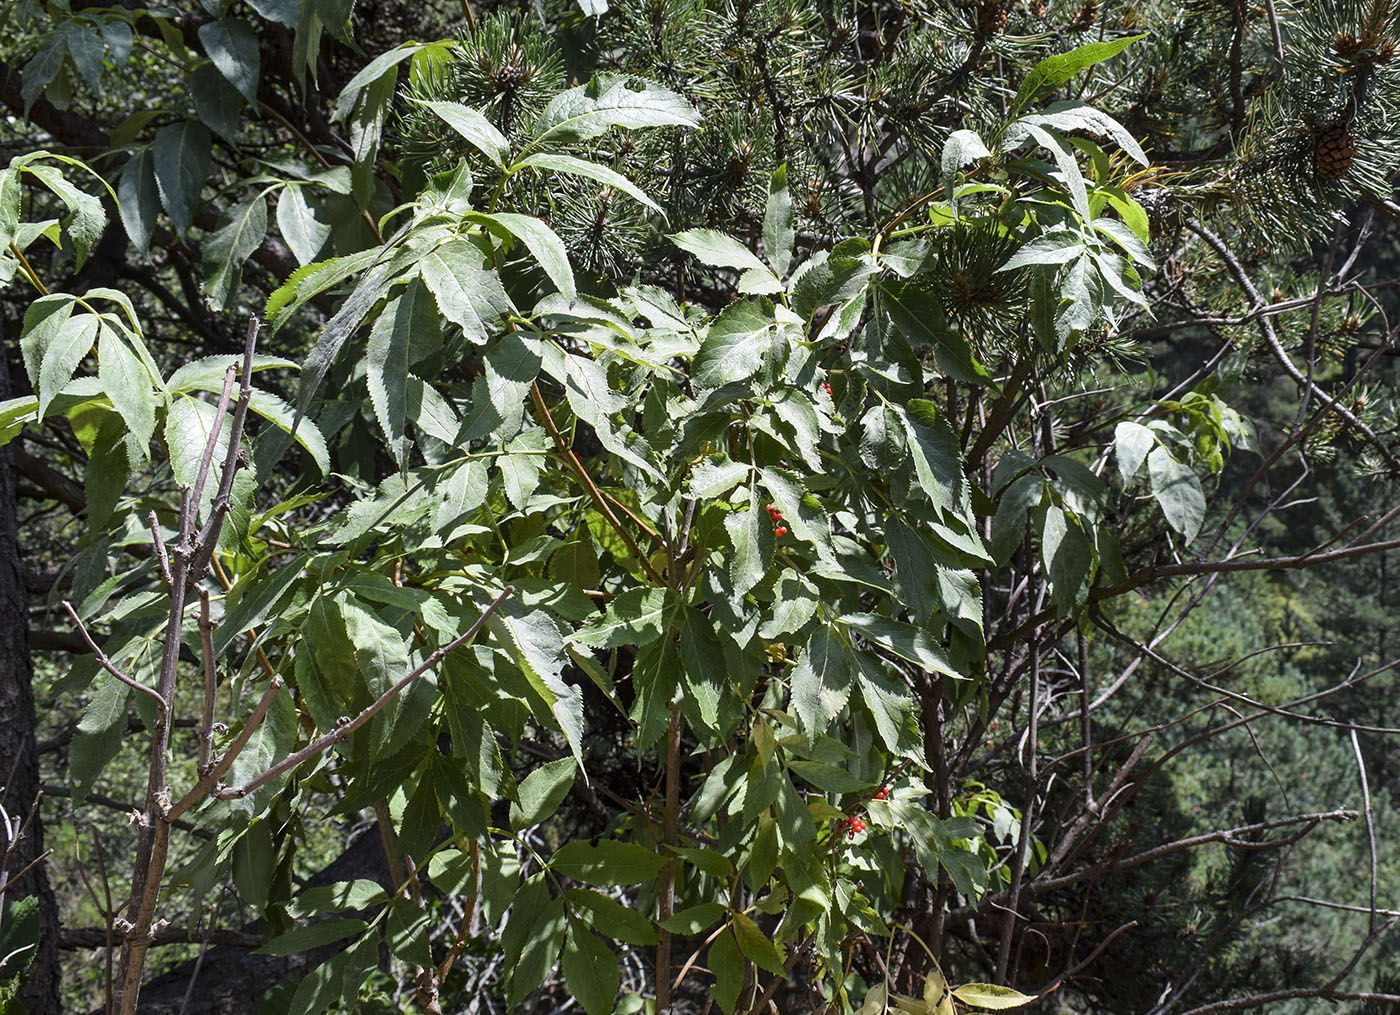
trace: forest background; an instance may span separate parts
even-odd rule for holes
[[[184,6],[18,0],[0,10],[0,807],[0,1006],[28,1012],[905,1012],[1386,1012],[1400,1005],[1393,594],[1400,453],[1395,385],[1400,10],[1392,0],[1016,0],[545,0],[532,4],[331,0],[209,0]]]

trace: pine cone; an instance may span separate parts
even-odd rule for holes
[[[1314,151],[1315,168],[1319,178],[1326,181],[1336,181],[1342,179],[1350,169],[1356,153],[1356,142],[1354,137],[1344,124],[1333,124],[1320,131],[1317,136]]]
[[[1361,40],[1351,32],[1343,30],[1337,33],[1333,41],[1333,50],[1336,55],[1344,59],[1354,56],[1361,48]]]
[[[1070,27],[1072,31],[1086,31],[1094,26],[1099,12],[1099,5],[1098,0],[1084,0],[1077,13],[1073,23]]]
[[[1031,0],[1030,7],[1030,12],[1035,18],[1043,20],[1047,17],[1048,7],[1046,0]]]
[[[1009,12],[1009,5],[1007,0],[982,0],[978,8],[977,31],[979,35],[988,36],[1001,32],[1007,24]]]

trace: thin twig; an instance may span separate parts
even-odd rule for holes
[[[622,539],[632,557],[638,561],[639,565],[656,585],[666,585],[665,579],[655,570],[648,558],[637,545],[630,532],[621,522],[613,511],[608,498],[600,491],[583,465],[559,430],[545,403],[537,383],[531,383],[532,400],[559,452],[566,464],[576,475],[605,518]]]
[[[242,786],[214,791],[214,795],[220,799],[239,799],[339,742],[366,723],[411,683],[434,668],[447,655],[471,641],[488,620],[516,589],[511,584],[489,605],[468,631],[435,651],[421,664],[391,687],[357,715],[283,760]]]
[[[201,777],[209,769],[212,752],[213,730],[216,688],[216,676],[214,650],[212,635],[213,626],[210,617],[210,597],[207,589],[199,587],[200,611],[198,626],[203,654],[204,688],[204,700],[202,722],[199,741],[199,750],[196,771]]]
[[[1378,855],[1371,794],[1367,773],[1356,729],[1351,729],[1350,738],[1356,760],[1364,807],[1363,813],[1367,830],[1370,862],[1370,913],[1369,928],[1371,935],[1376,933],[1378,894]]]
[[[168,717],[166,702],[156,690],[130,677],[118,670],[97,644],[69,601],[65,599],[61,604],[76,626],[80,635],[93,653],[101,667],[122,683],[155,701],[158,714],[162,720]]]

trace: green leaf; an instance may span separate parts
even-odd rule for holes
[[[921,399],[910,400],[905,410],[898,410],[902,416],[919,485],[929,497],[935,509],[943,511],[957,508],[960,497],[962,481],[961,452],[956,434],[933,402]]]
[[[361,96],[371,85],[381,81],[398,64],[428,47],[421,43],[407,42],[378,55],[355,74],[345,86],[337,98],[331,114],[332,120],[342,120],[351,113]]]
[[[297,24],[300,5],[300,0],[248,0],[249,4],[261,15],[267,19],[281,24],[289,28],[295,28]]]
[[[955,186],[957,176],[964,166],[981,159],[990,157],[991,153],[975,131],[963,129],[953,131],[945,142],[941,157],[941,168],[944,193],[956,218],[957,208]]]
[[[787,768],[823,792],[840,794],[865,791],[873,788],[875,784],[859,777],[845,769],[815,761],[793,760],[787,762]]]
[[[1133,43],[1145,38],[1145,34],[1092,43],[1077,48],[1066,54],[1056,54],[1042,60],[1028,73],[1011,105],[1010,111],[1014,114],[1038,97],[1064,84],[1080,71],[1113,57]]]
[[[743,244],[732,237],[712,229],[697,228],[669,235],[669,239],[678,247],[694,255],[705,265],[742,270],[752,270],[771,275],[769,267]]]
[[[561,969],[566,985],[588,1015],[611,1015],[620,983],[619,957],[592,932],[570,923],[561,960]]]
[[[73,318],[74,297],[60,293],[41,297],[26,308],[20,339],[21,351],[30,380],[38,396],[37,418],[43,419],[49,403],[71,379],[79,363],[91,349],[97,336],[98,317],[85,313]]]
[[[257,90],[260,73],[260,59],[258,39],[252,28],[240,19],[223,19],[204,23],[198,29],[198,37],[218,71],[253,105],[257,104]]]
[[[143,455],[148,454],[148,446],[154,433],[156,422],[157,393],[154,389],[150,373],[141,359],[114,328],[103,322],[99,330],[98,346],[99,362],[99,378],[104,392],[125,421]]]
[[[208,129],[194,119],[162,127],[156,134],[152,149],[155,180],[161,202],[180,235],[186,233],[200,204],[200,195],[211,165],[211,139]]]
[[[201,248],[206,276],[204,288],[212,305],[219,310],[225,308],[236,291],[240,281],[243,266],[258,248],[266,236],[267,222],[266,201],[261,193],[225,211],[219,228],[205,238]]]
[[[217,415],[217,406],[180,394],[172,402],[166,416],[165,435],[171,466],[176,482],[181,485],[193,487],[196,481],[205,449]],[[221,428],[211,467],[211,475],[216,475],[217,463],[222,462],[227,451],[230,427],[226,423]],[[217,485],[217,479],[212,481],[207,479],[199,508],[201,516],[207,511]]]
[[[69,22],[63,26],[65,39],[69,54],[85,81],[94,92],[100,90],[105,46],[97,31],[80,27],[77,22]]]
[[[436,298],[438,307],[446,318],[461,327],[466,338],[474,344],[484,344],[502,315],[511,313],[514,309],[496,273],[479,267],[480,252],[463,241],[452,241],[424,255],[418,264],[421,277]]]
[[[707,953],[706,964],[715,977],[714,997],[719,1003],[721,1010],[728,1015],[734,1015],[739,996],[744,986],[746,977],[746,965],[733,932],[727,928],[711,943]]]
[[[915,350],[932,349],[939,368],[946,375],[967,383],[983,385],[991,383],[989,374],[973,355],[970,347],[963,337],[949,327],[940,304],[929,292],[910,283],[887,281],[880,286],[882,297],[881,305],[890,316],[891,321]]]
[[[668,625],[666,617],[670,609],[670,590],[652,587],[630,589],[615,597],[609,604],[605,613],[589,619],[571,638],[572,643],[600,649],[613,649],[626,645],[641,647],[660,637]]]
[[[288,1015],[317,1015],[338,1009],[343,998],[357,996],[363,984],[379,962],[380,938],[378,934],[367,933],[350,948],[314,967],[304,976],[288,1006]]]
[[[804,578],[789,569],[782,572],[774,589],[775,596],[770,616],[759,628],[759,636],[768,640],[779,639],[782,635],[799,633],[814,615],[819,596],[818,589]]]
[[[30,396],[22,397],[0,401],[0,447],[9,442],[22,428],[24,424],[37,419],[38,399]]]
[[[862,657],[858,675],[858,683],[861,693],[881,739],[889,751],[897,753],[911,748],[915,742],[910,732],[913,720],[911,696],[903,681],[886,672],[883,668],[866,664]]]
[[[300,265],[306,265],[313,262],[331,234],[331,222],[325,218],[322,205],[308,200],[303,186],[289,184],[279,193],[276,214],[279,230]]]
[[[692,381],[698,388],[713,388],[752,377],[764,365],[767,333],[776,325],[773,305],[766,300],[747,299],[734,302],[724,309],[710,324],[700,349],[692,361]]]
[[[1077,523],[1060,507],[1053,505],[1047,508],[1042,537],[1042,559],[1051,582],[1058,613],[1061,619],[1075,614],[1087,599],[1088,589],[1093,577],[1093,550],[1092,543]]]
[[[731,512],[725,517],[724,524],[734,549],[729,563],[729,576],[737,595],[744,595],[761,580],[770,566],[776,547],[776,540],[772,523],[757,504],[756,489],[748,510]]]
[[[661,208],[638,187],[625,177],[608,167],[573,156],[556,153],[539,152],[531,155],[515,165],[513,169],[531,168],[585,177],[628,195],[638,202],[661,214]]]
[[[432,926],[429,914],[420,901],[399,897],[390,906],[385,935],[390,953],[396,958],[410,965],[425,969],[431,967],[433,962],[429,940],[429,932]],[[404,850],[411,855],[412,851]]]
[[[759,967],[777,976],[786,976],[786,970],[783,958],[776,943],[758,927],[751,918],[744,914],[736,912],[733,917],[732,926],[741,951]]]
[[[733,875],[733,865],[724,854],[708,848],[671,846],[670,851],[687,863],[716,878],[726,879]]]
[[[255,820],[235,842],[232,852],[231,874],[240,898],[260,912],[268,903],[276,854],[267,820]]]
[[[237,89],[231,85],[212,63],[204,62],[195,67],[187,79],[189,93],[199,120],[231,144],[236,145],[242,122],[242,114],[246,101]]]
[[[839,622],[865,639],[924,670],[945,675],[957,679],[964,679],[966,675],[959,672],[951,665],[933,633],[928,629],[874,614],[848,614],[841,617]]]
[[[127,161],[118,180],[117,193],[121,220],[134,247],[143,255],[147,252],[151,235],[155,227],[156,216],[160,209],[160,200],[154,172],[154,157],[149,145],[137,150]]]
[[[279,934],[252,955],[295,955],[299,952],[308,952],[312,949],[357,934],[368,926],[365,921],[342,917],[342,920],[323,920]]]
[[[1165,447],[1157,446],[1147,456],[1148,471],[1153,494],[1169,524],[1189,542],[1196,537],[1204,520],[1206,502],[1199,478],[1189,466],[1177,461]]]
[[[296,411],[276,395],[259,389],[252,389],[249,405],[250,410],[273,424],[285,433],[291,434]],[[325,439],[317,425],[304,418],[296,428],[295,440],[310,456],[323,476],[329,476],[331,472],[328,448]]]
[[[595,844],[587,841],[572,841],[560,848],[550,861],[550,868],[558,874],[596,886],[611,886],[641,884],[653,878],[668,861],[667,857],[635,843],[612,841],[603,841]]]
[[[109,762],[116,756],[127,737],[129,689],[127,685],[103,674],[95,683],[93,694],[78,725],[78,732],[70,747],[69,770],[74,792],[85,798],[96,779]]]
[[[963,1003],[976,1007],[992,1010],[1003,1010],[1022,1006],[1037,999],[1033,996],[1026,995],[1008,987],[982,983],[968,983],[952,989],[952,994]]]
[[[692,936],[712,926],[715,922],[728,913],[728,907],[716,902],[707,902],[698,904],[678,911],[659,925],[667,930],[684,936]]]
[[[426,101],[421,103],[497,166],[504,166],[505,155],[510,151],[509,141],[482,113],[458,103],[439,101]]]
[[[374,698],[386,691],[409,670],[408,646],[397,628],[387,623],[373,606],[353,596],[344,595],[335,597],[346,634],[354,651],[355,672]]]
[[[566,920],[562,899],[551,899],[543,879],[536,877],[527,882],[516,895],[501,943],[509,973],[508,1010],[515,1010],[521,1000],[538,986],[554,966],[564,941]]]
[[[894,478],[897,472],[906,466],[908,449],[904,417],[894,405],[883,401],[870,407],[860,421],[861,431],[859,450],[861,460],[868,467],[887,479]]]
[[[727,666],[723,649],[712,622],[692,607],[683,606],[679,615],[680,652],[683,666],[684,684],[688,696],[684,706],[692,723],[698,718],[700,725],[712,732],[719,733],[719,704],[724,691]],[[698,708],[698,716],[688,711],[692,701]]]
[[[26,118],[36,98],[54,81],[63,67],[66,49],[62,35],[54,32],[38,49],[22,69],[23,84],[20,90]]]
[[[637,79],[619,75],[608,75],[595,78],[586,84],[559,93],[552,98],[536,123],[532,147],[589,140],[598,137],[614,126],[631,130],[661,126],[699,127],[701,120],[699,113],[684,97],[658,85],[643,81],[638,88],[633,86]]]
[[[331,365],[350,336],[360,325],[373,307],[384,295],[392,280],[400,274],[412,258],[402,253],[388,261],[375,264],[361,279],[333,317],[327,321],[304,363],[300,379],[297,408],[297,421],[301,419],[310,407]],[[322,283],[327,286],[344,277],[340,269],[348,265],[331,262],[327,266],[325,279],[318,273],[310,273],[302,280],[309,283],[315,278],[318,292]],[[284,322],[286,316],[277,319]]]
[[[7,247],[14,238],[20,223],[22,196],[22,186],[20,180],[20,166],[12,165],[0,172],[0,247]]]
[[[1022,122],[1034,122],[1065,133],[1078,133],[1109,136],[1129,157],[1145,167],[1149,161],[1136,140],[1126,128],[1110,115],[1090,105],[1075,101],[1056,102],[1044,111],[1022,118]]]
[[[1023,118],[1014,122],[1008,129],[1002,141],[1008,150],[1014,150],[1029,137],[1050,153],[1063,179],[1075,211],[1082,220],[1088,221],[1092,216],[1088,202],[1086,184],[1072,147],[1064,142],[1055,134],[1030,118]]]
[[[511,804],[510,813],[512,827],[519,831],[536,825],[550,817],[571,790],[578,765],[572,757],[567,757],[539,766],[520,782],[518,789],[518,802]]]
[[[29,967],[36,954],[42,931],[42,918],[39,911],[39,899],[33,895],[18,899],[12,895],[9,901],[0,896],[0,957],[0,1011],[8,1013],[14,1010],[7,1003],[13,995],[7,992],[18,986],[21,976]]]
[[[501,471],[504,489],[509,503],[522,511],[539,485],[541,474],[546,464],[545,451],[552,447],[552,441],[542,427],[534,427],[518,435],[507,444],[505,452],[496,459]]]
[[[566,899],[575,912],[585,917],[593,926],[607,937],[641,946],[652,945],[657,942],[657,935],[651,920],[641,913],[623,905],[611,897],[591,889],[573,888],[566,893]]]
[[[370,330],[366,356],[367,381],[372,405],[385,437],[386,444],[400,470],[406,467],[410,440],[406,433],[407,389],[410,364],[425,353],[434,351],[441,343],[438,309],[427,287],[418,279],[412,279],[399,296],[388,303]]]
[[[790,675],[792,708],[813,744],[827,730],[834,719],[846,706],[855,674],[847,647],[830,625],[819,625],[813,630],[802,656]]]
[[[521,240],[562,295],[572,303],[576,295],[575,280],[564,243],[546,223],[537,217],[509,212],[496,212],[488,216],[474,213],[467,217],[473,220],[497,224],[503,229]]]
[[[294,917],[301,918],[322,913],[330,913],[362,909],[377,902],[387,901],[387,896],[383,887],[374,881],[362,878],[351,881],[344,881],[308,888],[298,893],[291,901],[288,907],[288,914]]]
[[[786,163],[776,168],[770,180],[768,196],[765,208],[762,233],[765,255],[775,274],[780,278],[786,275],[790,266],[796,238],[793,203],[787,180]]]
[[[1125,484],[1131,481],[1150,451],[1156,444],[1156,437],[1152,430],[1136,422],[1126,421],[1118,424],[1115,429],[1114,452],[1121,476]]]
[[[64,231],[72,242],[76,256],[75,267],[81,270],[91,247],[100,239],[106,223],[106,216],[101,202],[98,198],[83,191],[69,182],[60,170],[52,166],[29,164],[27,168],[30,174],[41,182],[63,202],[69,213],[63,222]]]
[[[690,495],[699,500],[707,500],[718,497],[735,488],[749,476],[750,467],[747,463],[736,462],[721,454],[717,453],[699,461],[692,470],[687,480]]]

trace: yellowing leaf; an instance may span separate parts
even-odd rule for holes
[[[864,1002],[860,1011],[860,1015],[880,1015],[885,1010],[887,1003],[887,989],[885,983],[881,982],[871,989],[867,994]]]
[[[968,983],[953,989],[952,993],[960,1001],[972,1006],[992,1010],[1001,1010],[1019,1007],[1036,999],[1032,996],[1028,996],[1008,987],[982,983]]]

